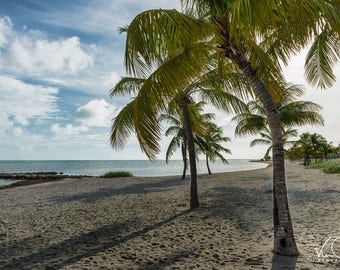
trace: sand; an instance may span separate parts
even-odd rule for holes
[[[325,175],[318,170],[306,170],[301,166],[291,163],[286,164],[290,204],[296,239],[301,255],[297,258],[274,256],[272,252],[272,168],[249,171],[216,174],[211,176],[201,175],[198,180],[201,208],[189,212],[189,179],[182,181],[178,175],[170,177],[103,179],[98,178],[72,179],[14,188],[0,191],[0,270],[21,269],[186,269],[340,269],[340,259],[333,254],[340,256],[340,210],[340,175]]]

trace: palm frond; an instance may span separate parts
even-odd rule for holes
[[[127,72],[138,76],[147,72],[153,67],[158,65],[163,62],[165,58],[180,53],[193,46],[198,41],[205,41],[211,34],[211,25],[205,22],[186,15],[174,10],[149,10],[141,13],[134,18],[127,30],[127,35],[125,61]]]
[[[251,147],[258,145],[271,145],[272,143],[273,142],[263,139],[255,139],[251,141],[250,144]]]
[[[166,163],[168,163],[168,162],[171,158],[176,150],[181,146],[181,142],[179,138],[180,137],[174,136],[176,137],[173,137],[169,144],[168,149],[167,147],[166,158]]]
[[[109,92],[109,93],[111,97],[121,95],[137,95],[137,94],[140,89],[142,85],[145,81],[145,79],[130,77],[123,77]]]
[[[305,65],[305,76],[312,86],[316,86],[322,88],[326,88],[331,86],[336,82],[336,77],[332,69],[338,61],[340,57],[340,48],[339,37],[333,32],[329,30],[325,29],[316,38],[307,55]]]
[[[253,114],[246,113],[244,114],[239,114],[234,117],[230,120],[237,123],[235,130],[235,136],[253,135],[257,134],[260,131],[265,127],[266,123],[266,119],[262,116]]]
[[[134,101],[132,101],[123,108],[115,118],[113,124],[111,131],[110,141],[113,148],[117,150],[119,150],[123,148],[125,144],[127,139],[131,136],[133,131],[134,131],[134,122],[133,118],[134,112],[134,105],[135,105]]]

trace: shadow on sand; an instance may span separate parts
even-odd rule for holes
[[[297,257],[279,256],[281,255],[274,254],[272,258],[272,266],[271,270],[295,270],[296,268]]]
[[[29,248],[33,246],[38,247],[41,245],[41,238],[34,237],[8,243],[0,247],[0,255],[5,256],[11,254],[15,254],[19,257],[12,259],[0,265],[0,270],[19,269],[60,269],[64,267],[75,263],[84,258],[94,256],[99,253],[145,234],[150,231],[165,225],[180,217],[188,214],[191,210],[186,210],[170,217],[162,221],[143,228],[134,232],[134,222],[117,223],[102,227],[97,230],[87,233],[69,238],[57,244],[53,244],[43,249],[38,248],[36,252],[26,255]],[[183,251],[176,254],[170,255],[172,261],[187,257],[190,253]],[[154,270],[155,264],[162,265],[167,265],[168,259],[163,262],[153,262],[148,265],[144,265],[144,269],[148,269],[152,266]]]

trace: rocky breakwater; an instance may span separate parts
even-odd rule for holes
[[[88,177],[90,176],[80,175],[66,175],[62,173],[52,172],[27,172],[23,173],[0,173],[0,179],[6,179],[25,180],[29,180],[48,179],[56,179],[73,178],[77,178]]]
[[[59,179],[69,177],[61,173],[53,172],[26,172],[24,173],[0,173],[0,179],[4,179],[23,180],[27,180],[46,179]]]

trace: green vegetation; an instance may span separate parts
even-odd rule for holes
[[[339,146],[333,146],[332,142],[328,142],[322,135],[315,133],[312,134],[307,132],[300,135],[300,139],[296,141],[292,147],[286,152],[286,157],[291,160],[299,160],[303,159],[303,165],[307,166],[312,164],[313,159],[316,164],[321,161],[327,160],[331,158],[337,158],[340,150]]]
[[[329,160],[324,162],[318,163],[313,164],[306,167],[307,168],[309,169],[312,168],[322,169],[324,173],[331,174],[340,174],[340,159],[335,159],[337,160]]]
[[[105,178],[112,178],[125,177],[129,177],[133,176],[130,172],[122,171],[114,171],[116,172],[111,171],[106,173],[105,174],[100,176],[100,177]]]

